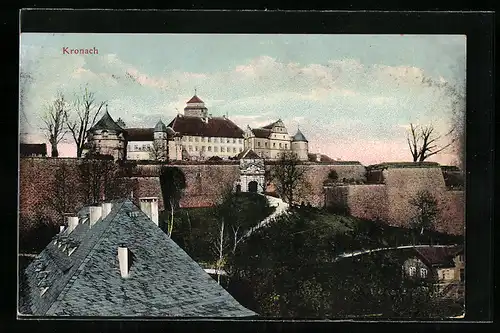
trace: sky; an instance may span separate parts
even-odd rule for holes
[[[304,35],[256,34],[252,35],[230,34],[52,34],[22,33],[21,37],[20,58],[20,132],[22,142],[48,142],[43,136],[41,116],[60,91],[71,102],[85,86],[94,92],[98,101],[107,101],[109,114],[115,119],[122,118],[128,127],[153,127],[160,119],[168,124],[194,94],[195,89],[213,116],[226,115],[241,128],[263,126],[282,118],[291,136],[300,128],[308,140],[310,152],[318,152],[336,159],[359,161],[366,165],[390,161],[408,161],[412,159],[405,139],[409,124],[433,125],[437,133],[446,134],[452,125],[453,99],[446,87],[465,88],[466,38],[462,35]],[[428,160],[452,165],[457,159],[454,149],[448,149]],[[59,146],[60,156],[76,156],[76,148],[69,135]],[[97,48],[98,54],[75,55],[62,53],[64,49]],[[448,144],[446,136],[440,144]]]

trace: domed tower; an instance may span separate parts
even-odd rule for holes
[[[125,130],[116,123],[110,115],[106,106],[106,111],[100,120],[91,128],[87,132],[87,145],[93,152],[105,155],[110,155],[117,159],[125,159],[125,148],[126,142],[124,136]]]
[[[300,130],[301,129],[298,129],[296,134],[292,137],[292,142],[291,144],[292,152],[296,153],[300,161],[301,160],[308,160],[308,141]]]

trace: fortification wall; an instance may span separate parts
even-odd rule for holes
[[[395,226],[408,226],[411,218],[416,214],[416,208],[410,204],[409,200],[415,197],[419,191],[426,190],[430,192],[438,201],[438,206],[441,210],[446,202],[448,197],[444,179],[440,167],[424,167],[422,168],[391,168],[384,170],[384,176],[387,192],[387,196],[389,211],[389,215],[388,224]]]

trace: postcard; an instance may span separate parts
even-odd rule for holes
[[[43,317],[236,318],[252,320],[261,318],[342,319],[446,319],[464,316],[465,268],[464,256],[465,204],[464,174],[466,38],[462,35],[246,34],[27,33],[20,34],[19,155],[19,316],[23,318]]]

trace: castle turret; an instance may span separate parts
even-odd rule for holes
[[[184,109],[184,115],[186,116],[190,116],[203,118],[207,118],[208,116],[208,110],[205,106],[205,103],[195,94],[187,103],[186,107]]]
[[[126,144],[124,136],[124,129],[116,123],[110,115],[106,104],[106,111],[100,120],[92,127],[87,132],[87,146],[92,147],[93,152],[105,155],[110,155],[117,159],[125,159],[125,146]]]
[[[300,130],[301,129],[298,129],[296,134],[292,137],[292,141],[291,146],[293,152],[295,152],[300,160],[308,160],[308,141]]]

